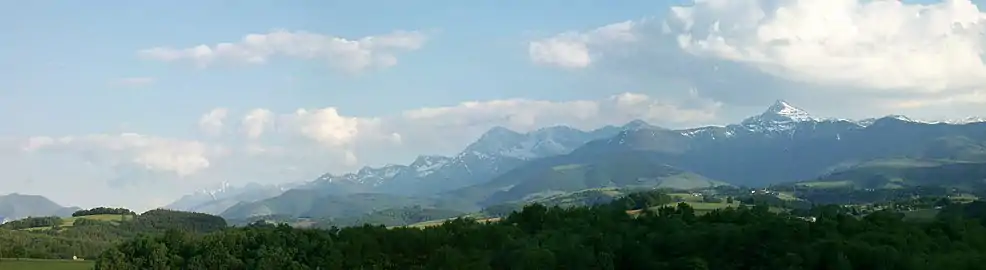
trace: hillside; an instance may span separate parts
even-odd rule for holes
[[[533,162],[529,165],[502,175],[486,183],[451,192],[447,196],[462,198],[465,201],[477,201],[482,206],[486,206],[519,201],[529,201],[557,194],[597,188],[661,188],[684,189],[705,188],[729,184],[708,179],[702,176],[662,164],[649,153],[640,151],[623,153],[610,158],[574,160],[556,159],[549,159]],[[541,163],[550,161],[561,161],[556,163]]]
[[[953,188],[968,191],[986,190],[986,162],[966,162],[945,160],[883,159],[866,162],[830,173],[813,180],[800,182],[795,185],[811,188],[843,188],[866,189],[894,189],[906,187],[931,186]]]
[[[42,196],[34,195],[27,195],[14,193],[6,195],[0,195],[0,223],[5,220],[14,220],[32,216],[68,216],[80,209],[76,207],[64,207]]]
[[[160,234],[172,229],[192,233],[207,233],[217,231],[227,227],[226,221],[219,217],[206,214],[156,209],[138,215],[122,214],[98,214],[77,216],[68,218],[52,217],[34,217],[10,222],[0,226],[0,242],[4,257],[13,258],[66,259],[76,256],[84,258],[94,258],[113,245],[133,238],[141,234]]]
[[[435,220],[440,220],[458,217],[465,215],[466,213],[454,210],[428,207],[414,206],[381,210],[359,216],[339,218],[316,223],[314,226],[320,228],[358,226],[365,224],[381,225],[388,226],[400,226]]]
[[[448,208],[441,207],[441,203],[433,199],[385,194],[362,193],[342,195],[328,194],[322,194],[315,190],[308,190],[296,189],[290,190],[279,196],[251,203],[241,203],[230,208],[219,216],[230,219],[243,219],[256,216],[281,215],[293,217],[324,218],[344,218],[355,217],[381,210],[412,206]]]

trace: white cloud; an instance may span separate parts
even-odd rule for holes
[[[361,128],[371,124],[376,121],[373,119],[363,119],[352,117],[343,116],[339,114],[336,108],[331,107],[310,111],[303,109],[299,109],[292,115],[285,116],[287,128],[292,128],[301,135],[327,147],[338,147],[350,144],[355,141],[357,137],[366,128]]]
[[[29,154],[42,154],[46,151],[59,151],[63,153],[81,153],[84,161],[112,166],[127,164],[137,165],[151,171],[174,173],[180,177],[187,176],[208,168],[210,164],[210,158],[220,156],[224,153],[221,147],[207,145],[201,142],[170,139],[131,133],[124,133],[119,135],[99,134],[74,137],[75,136],[54,137],[38,136],[29,138],[25,141],[22,148]]]
[[[270,110],[264,109],[253,109],[242,119],[242,125],[246,136],[251,139],[258,139],[270,125],[273,120],[273,114]]]
[[[690,53],[704,57],[711,57],[748,64],[773,75],[800,81],[877,90],[936,92],[986,86],[986,67],[982,60],[986,16],[970,0],[952,0],[930,5],[906,4],[899,1],[819,0],[812,1],[708,0],[697,2],[694,6],[673,8],[669,21],[678,26],[675,30],[681,48]]]
[[[267,62],[271,57],[280,56],[303,59],[312,59],[325,61],[332,66],[347,71],[354,72],[374,68],[385,68],[397,64],[397,53],[419,49],[424,45],[426,38],[424,33],[411,31],[399,31],[377,36],[369,36],[353,40],[344,38],[300,31],[275,30],[264,34],[248,34],[239,41],[232,43],[220,43],[213,45],[200,45],[179,49],[168,47],[155,47],[139,51],[139,55],[146,58],[169,62],[184,60],[190,61],[203,68],[222,61],[236,63],[258,64]]]
[[[125,77],[127,78],[122,78],[111,80],[110,83],[111,85],[122,86],[136,87],[137,86],[144,86],[152,84],[156,82],[156,78],[150,77]]]
[[[633,32],[637,22],[628,21],[604,26],[584,33],[572,32],[563,33],[546,39],[530,42],[528,46],[528,52],[531,59],[536,63],[546,65],[553,65],[566,68],[586,68],[601,54],[594,54],[590,49],[591,47],[615,45],[637,41],[637,34]]]
[[[706,96],[729,103],[758,104],[770,99],[785,98],[806,101],[808,106],[833,108],[851,105],[857,109],[873,104],[872,108],[890,108],[900,104],[922,107],[954,103],[986,103],[983,99],[967,98],[986,86],[986,65],[983,61],[986,37],[986,16],[970,0],[950,0],[928,5],[910,4],[899,1],[825,0],[696,0],[692,5],[672,7],[666,18],[620,22],[585,31],[570,31],[530,42],[527,50],[533,63],[569,68],[601,67],[649,84],[670,82],[698,87]],[[874,109],[865,113],[877,113]]]
[[[682,100],[663,100],[637,93],[625,93],[598,100],[551,101],[515,99],[463,102],[453,106],[420,108],[382,117],[356,117],[343,115],[337,108],[331,107],[316,110],[300,109],[293,113],[282,114],[276,118],[276,125],[285,132],[299,136],[319,145],[326,150],[343,154],[345,162],[355,165],[393,163],[399,163],[418,154],[451,154],[460,150],[482,133],[495,126],[501,126],[524,132],[551,125],[567,125],[584,129],[592,129],[607,125],[622,124],[635,119],[642,119],[656,124],[674,127],[687,127],[715,122],[721,103],[706,100],[694,95]],[[678,106],[678,102],[694,104],[689,107]]]
[[[200,117],[198,124],[200,130],[208,135],[213,136],[217,136],[221,134],[223,129],[224,123],[223,123],[228,113],[228,109],[224,108],[215,108],[207,113]]]

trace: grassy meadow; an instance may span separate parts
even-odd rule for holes
[[[0,269],[5,270],[88,270],[94,268],[94,261],[53,260],[29,259],[8,259],[0,259]]]

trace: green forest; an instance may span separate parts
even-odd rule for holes
[[[101,254],[95,267],[104,270],[131,269],[875,269],[981,269],[986,262],[986,203],[945,204],[934,219],[918,222],[905,221],[903,214],[883,209],[861,217],[840,206],[819,206],[810,210],[811,220],[772,210],[765,204],[722,209],[699,215],[688,204],[680,203],[673,207],[665,206],[672,199],[659,192],[633,194],[604,205],[566,208],[530,204],[496,222],[484,223],[468,219],[450,220],[439,226],[422,228],[370,226],[322,229],[301,229],[259,222],[243,227],[204,234],[170,229],[164,234],[140,236],[112,248]]]
[[[141,235],[156,235],[171,230],[178,230],[190,233],[206,233],[219,231],[227,227],[226,221],[219,217],[205,214],[156,209],[137,215],[120,215],[116,213],[129,213],[129,210],[122,211],[118,209],[108,212],[113,214],[103,214],[95,216],[76,215],[75,217],[64,219],[57,217],[33,217],[7,223],[0,226],[0,258],[64,259],[81,258],[95,258],[113,246]],[[103,213],[103,210],[90,213]]]

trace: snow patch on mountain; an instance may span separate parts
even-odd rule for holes
[[[417,176],[422,177],[427,176],[442,168],[448,164],[452,160],[448,157],[440,156],[419,156],[409,167],[414,169]]]
[[[799,123],[806,122],[818,122],[820,120],[813,117],[807,112],[792,105],[783,100],[778,100],[764,112],[762,114],[745,119],[739,124],[743,127],[749,130],[757,132],[769,132],[774,133],[790,131],[795,129]]]
[[[229,182],[225,181],[222,181],[219,188],[213,189],[204,189],[200,191],[200,193],[209,195],[213,200],[217,200],[218,199],[217,195],[221,195],[226,193],[230,190],[232,186]]]

